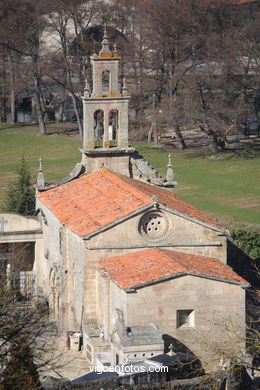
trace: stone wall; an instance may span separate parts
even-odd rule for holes
[[[97,324],[102,325],[109,321],[109,325],[105,327],[112,333],[114,326],[116,308],[122,312],[126,326],[145,326],[153,322],[158,325],[162,333],[166,335],[165,339],[166,345],[179,340],[183,345],[179,351],[184,352],[192,352],[198,355],[207,369],[219,369],[221,357],[227,360],[239,355],[240,351],[244,349],[245,343],[245,292],[240,286],[229,283],[217,281],[195,276],[184,276],[137,290],[133,293],[127,293],[111,282],[109,298],[105,293],[105,285],[107,281],[99,275],[98,280],[98,291]],[[177,310],[193,311],[191,315],[191,326],[177,326]]]
[[[64,248],[64,287],[68,294],[67,299],[68,312],[67,313],[67,328],[74,331],[80,331],[82,326],[84,305],[84,270],[85,248],[83,240],[80,237],[73,233],[67,228],[64,233],[66,237],[64,244],[67,248]]]
[[[169,222],[168,233],[159,240],[150,240],[140,234],[138,227],[141,219],[145,212],[139,214],[102,232],[86,241],[86,247],[90,249],[88,255],[89,258],[103,259],[128,253],[134,251],[153,246],[165,246],[165,249],[171,249],[196,255],[201,255],[216,258],[226,265],[226,237],[213,230],[202,225],[184,218],[162,210],[162,213],[166,215]]]
[[[41,231],[41,225],[40,220],[36,217],[27,216],[23,216],[18,214],[10,213],[0,213],[0,218],[5,220],[4,221],[4,228],[2,232],[10,234],[20,232],[26,234],[26,232],[37,232]]]
[[[2,265],[0,265],[4,274],[7,270],[7,264],[13,272],[20,274],[20,271],[27,273],[31,281],[32,279],[31,271],[33,270],[34,275],[39,275],[39,279],[41,277],[42,243],[42,229],[40,217],[24,216],[12,213],[0,213],[0,258]],[[38,290],[36,291],[32,291],[38,295],[42,292]]]
[[[154,322],[159,326],[162,333],[169,336],[168,343],[172,342],[170,337],[178,339],[189,349],[198,356],[209,369],[219,369],[220,360],[222,355],[227,361],[230,357],[238,356],[240,350],[244,348],[245,344],[245,291],[240,287],[233,284],[192,276],[185,276],[137,290],[135,294],[127,294],[127,326],[138,325],[142,326]],[[190,326],[178,326],[176,315],[178,310],[193,311]]]

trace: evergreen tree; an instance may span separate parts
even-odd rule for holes
[[[18,176],[17,180],[9,184],[6,194],[5,211],[17,213],[23,215],[33,215],[35,211],[35,191],[32,184],[31,179],[30,173],[26,162],[23,156],[20,168],[17,168]]]
[[[9,360],[6,365],[5,369],[3,371],[0,386],[0,390],[41,390],[42,388],[36,366],[33,360],[33,355],[31,350],[26,341],[26,337],[19,342],[10,348],[10,353]]]
[[[235,241],[239,248],[241,248],[243,251],[245,253],[257,262],[257,263],[259,267],[260,257],[260,235],[258,232],[254,231],[235,230],[231,232],[231,236]]]

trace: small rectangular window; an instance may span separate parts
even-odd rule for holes
[[[194,310],[177,310],[177,316],[176,320],[177,328],[187,328],[194,327]]]

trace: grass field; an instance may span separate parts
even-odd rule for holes
[[[134,145],[137,149],[161,174],[165,175],[169,151],[173,159],[175,175],[178,184],[174,191],[181,197],[208,214],[217,218],[228,227],[249,227],[260,231],[260,197],[259,184],[260,156],[256,148],[244,151],[237,154],[233,152],[222,154],[218,156],[211,156],[206,149],[192,149],[182,152],[166,147],[156,147],[143,143]],[[46,181],[51,182],[66,175],[82,157],[79,149],[81,142],[78,136],[67,136],[63,134],[57,134],[58,126],[52,125],[48,129],[50,134],[45,137],[39,136],[36,127],[30,126],[0,129],[0,204],[3,204],[3,195],[9,181],[13,180],[16,175],[16,168],[19,164],[22,156],[24,156],[30,168],[32,175],[36,177],[39,157],[42,157]]]

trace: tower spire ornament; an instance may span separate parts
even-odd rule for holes
[[[39,158],[39,165],[37,179],[37,188],[40,189],[46,188],[45,187],[45,180],[42,164],[42,160],[43,159]]]
[[[167,167],[166,178],[168,185],[173,186],[177,184],[176,180],[175,182],[174,179],[174,174],[173,167],[171,159],[171,154],[169,154],[168,157],[168,163]]]
[[[111,53],[110,46],[107,34],[107,27],[105,23],[104,26],[104,30],[102,42],[102,47],[100,53],[99,51],[99,56],[101,57],[105,55],[111,55]]]
[[[114,57],[118,57],[118,54],[117,45],[115,42],[113,50],[113,55]]]
[[[91,93],[90,87],[87,78],[85,81],[84,94],[84,98],[89,98]]]
[[[169,352],[166,354],[169,356],[175,356],[176,354],[174,351],[174,347],[172,343],[169,345]]]
[[[127,96],[128,95],[126,81],[125,76],[123,79],[122,92],[122,96]]]

